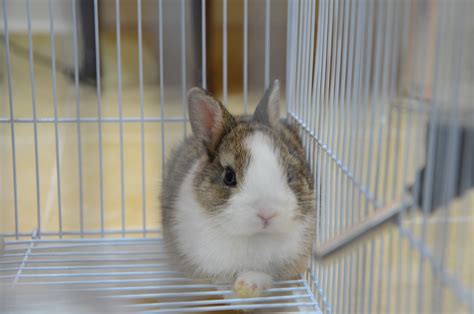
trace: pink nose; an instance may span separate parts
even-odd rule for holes
[[[273,212],[264,211],[260,211],[257,216],[262,220],[264,229],[265,228],[269,225],[271,220],[276,216],[277,216],[277,214]]]

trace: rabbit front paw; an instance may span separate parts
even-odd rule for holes
[[[253,298],[261,296],[264,291],[270,289],[272,285],[273,281],[272,277],[264,273],[258,272],[249,271],[240,274],[235,281],[233,289],[236,295],[240,298]]]

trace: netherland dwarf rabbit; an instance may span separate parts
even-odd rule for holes
[[[166,166],[161,195],[162,223],[164,240],[172,255],[185,272],[195,277],[208,278],[217,283],[233,282],[234,291],[238,297],[257,297],[262,291],[270,288],[274,279],[288,279],[296,276],[306,269],[312,252],[315,224],[315,209],[313,181],[297,131],[285,121],[280,119],[279,102],[279,85],[277,79],[265,93],[252,116],[233,116],[221,103],[205,90],[195,87],[188,92],[188,106],[193,135],[189,137],[172,152]]]

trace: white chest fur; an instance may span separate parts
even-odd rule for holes
[[[199,204],[193,192],[192,182],[198,163],[198,161],[192,168],[180,189],[176,205],[176,223],[174,230],[180,255],[186,256],[187,262],[195,267],[194,272],[199,276],[212,277],[219,280],[229,280],[238,272],[251,270],[265,272],[271,274],[276,272],[293,258],[298,255],[302,248],[301,240],[304,235],[304,228],[295,228],[293,232],[285,234],[259,234],[247,237],[227,234],[224,229],[214,225],[205,210]]]

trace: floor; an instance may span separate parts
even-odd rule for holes
[[[165,97],[164,105],[160,103],[160,87],[155,81],[157,66],[149,50],[144,50],[144,82],[142,99],[138,82],[136,37],[124,36],[122,43],[122,74],[122,89],[118,88],[114,37],[105,34],[101,43],[104,55],[101,97],[97,98],[97,89],[83,86],[78,89],[66,76],[58,72],[53,83],[50,66],[37,60],[34,68],[36,85],[33,94],[28,63],[23,54],[11,54],[12,90],[16,155],[13,169],[10,115],[6,71],[0,67],[1,87],[0,124],[0,233],[29,235],[35,230],[44,234],[62,232],[71,237],[82,231],[116,237],[126,230],[136,231],[139,237],[144,229],[154,236],[161,225],[158,198],[163,158],[175,143],[183,138],[190,129],[183,121],[183,104],[179,98]],[[426,261],[420,262],[418,253],[412,254],[407,240],[392,231],[384,234],[374,245],[390,247],[393,259],[382,253],[376,256],[381,261],[371,270],[375,273],[383,267],[383,277],[391,275],[390,291],[395,291],[401,282],[403,299],[410,298],[410,288],[417,287],[418,265],[424,265],[427,286],[433,284],[432,272]],[[453,252],[446,261],[449,272],[462,274],[460,282],[470,289],[474,289],[474,264],[472,250],[474,210],[473,204],[474,192],[454,204],[449,231]],[[36,35],[33,40],[35,51],[49,55],[49,37]],[[232,112],[240,112],[242,108],[242,95],[229,95],[229,107]],[[58,60],[66,60],[69,50],[61,48],[69,38],[58,37],[56,43]],[[427,242],[434,245],[439,230],[434,216],[428,229]],[[420,234],[420,217],[415,215],[405,221],[413,234]],[[395,267],[399,261],[394,258],[402,255],[403,273],[397,278]],[[27,48],[27,37],[18,35],[10,39]],[[455,298],[447,296],[453,309],[466,310],[455,306]],[[104,122],[98,124],[98,100]],[[120,104],[122,104],[123,124],[118,122]],[[33,107],[36,107],[37,125],[33,123]],[[464,251],[463,261],[457,260],[459,251]],[[141,123],[141,103],[146,121]],[[378,297],[385,300],[387,295],[379,291]],[[59,123],[54,123],[55,106]],[[16,175],[16,199],[15,194],[14,175]],[[80,115],[81,123],[75,123]]]
[[[159,225],[159,209],[158,198],[163,158],[176,142],[182,139],[191,128],[183,122],[183,103],[181,98],[165,95],[163,107],[160,103],[160,88],[154,79],[157,65],[145,46],[143,55],[144,65],[142,98],[139,84],[137,42],[134,36],[124,36],[122,43],[122,82],[122,89],[118,87],[114,36],[104,34],[101,45],[103,53],[102,64],[103,77],[100,101],[102,117],[107,121],[100,124],[102,138],[99,139],[97,88],[85,85],[76,89],[73,81],[58,70],[54,85],[49,64],[36,60],[34,69],[35,75],[34,104],[32,100],[32,84],[26,55],[11,53],[12,95],[14,118],[20,120],[14,123],[16,154],[17,205],[14,197],[12,148],[10,123],[0,123],[0,174],[2,217],[0,221],[0,231],[14,234],[17,219],[19,233],[28,233],[39,228],[43,234],[65,231],[70,232],[112,230],[156,230]],[[6,71],[3,71],[0,118],[6,120],[10,116]],[[33,43],[35,52],[50,56],[49,36],[34,36]],[[56,41],[58,64],[64,63],[65,56],[71,51],[62,48],[69,39],[58,36]],[[241,111],[242,95],[229,95],[229,105],[233,111]],[[11,37],[12,42],[23,47],[28,47],[27,37],[20,35]],[[37,153],[35,149],[35,134],[33,121],[33,105],[39,121],[36,125]],[[120,126],[119,119],[120,102],[124,122]],[[58,124],[54,123],[54,109],[57,105]],[[86,122],[74,123],[79,115]],[[160,124],[161,109],[166,123]],[[142,104],[143,108],[144,123],[140,122]],[[38,170],[38,188],[34,177]],[[168,94],[179,95],[180,91],[173,91]],[[173,88],[165,85],[165,90],[169,92]],[[40,219],[28,219],[38,215]],[[142,183],[142,173],[146,179]],[[104,181],[98,180],[101,174]],[[141,163],[143,157],[144,163],[143,169]],[[18,210],[15,218],[15,206]]]

